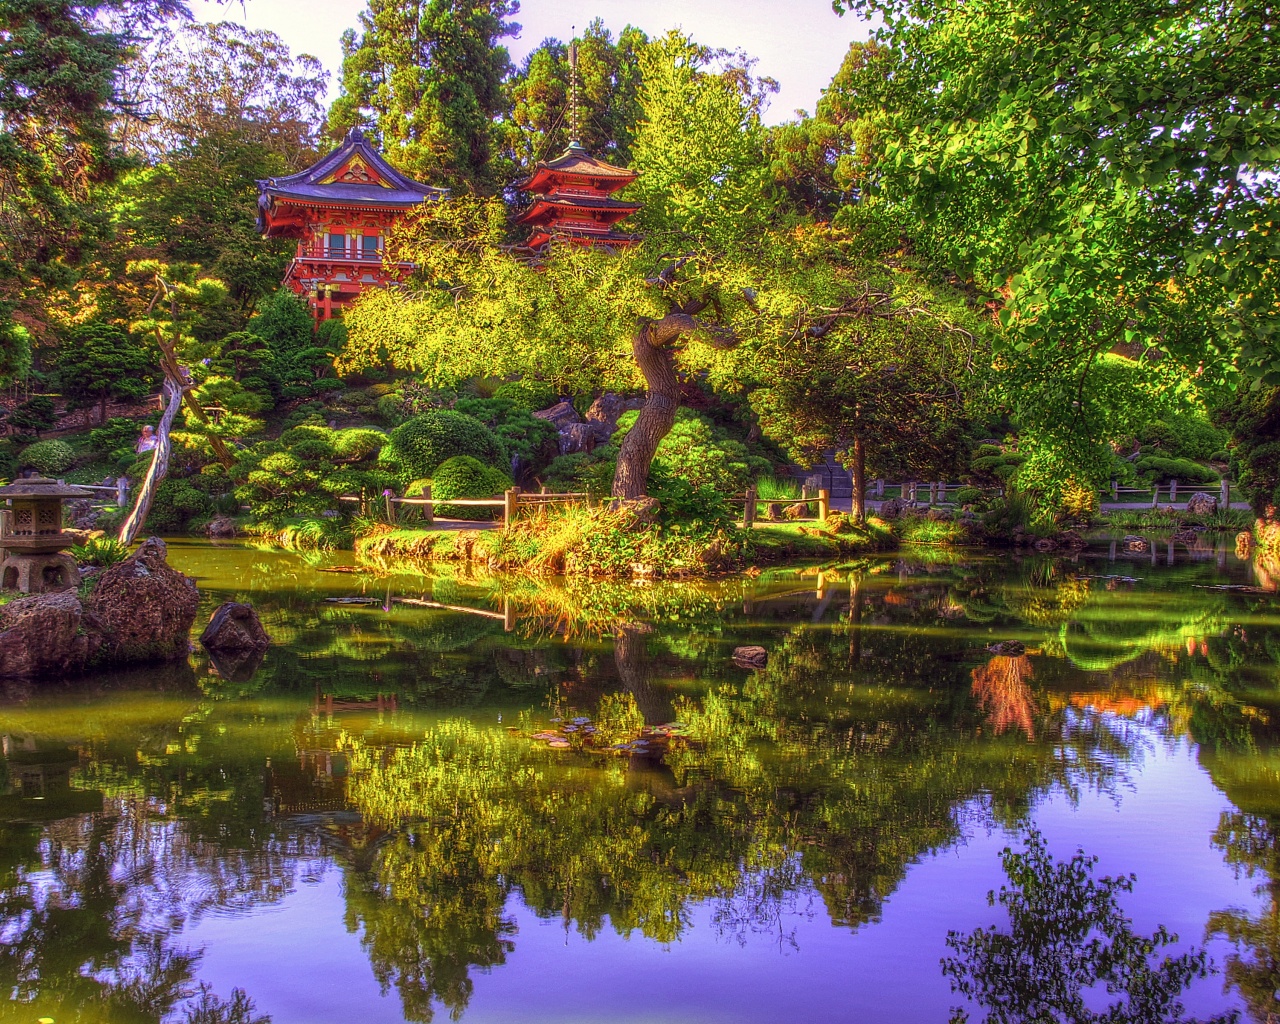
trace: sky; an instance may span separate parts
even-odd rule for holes
[[[518,37],[505,41],[517,63],[549,35],[566,40],[598,15],[615,34],[629,22],[654,36],[677,26],[705,45],[742,50],[759,59],[756,73],[777,79],[781,87],[765,117],[771,124],[790,119],[798,108],[812,112],[818,98],[839,67],[851,41],[868,37],[868,26],[853,15],[837,16],[826,0],[574,0],[523,0],[517,22],[523,27]],[[198,0],[190,5],[197,19],[204,21],[230,20],[255,29],[267,29],[281,36],[293,52],[315,55],[331,73],[330,100],[335,94],[340,60],[339,38],[346,28],[355,28],[365,0],[248,0],[219,3],[214,0]]]

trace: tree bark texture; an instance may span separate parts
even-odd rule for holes
[[[644,630],[634,625],[623,625],[617,629],[614,649],[615,663],[624,687],[634,698],[646,725],[660,725],[671,721],[674,713],[669,699],[652,685],[649,672],[649,663]]]
[[[853,510],[855,520],[859,523],[866,523],[866,484],[865,461],[865,444],[860,435],[853,440],[853,452],[852,478],[853,486]]]
[[[136,497],[132,510],[120,528],[118,539],[124,545],[129,546],[143,527],[157,489],[167,473],[171,447],[170,430],[183,400],[183,391],[181,383],[166,375],[162,391],[167,398],[167,405],[156,433],[156,445],[153,450],[151,464]]]
[[[616,498],[633,499],[645,495],[652,460],[661,441],[672,428],[679,405],[679,382],[676,375],[673,345],[681,336],[701,331],[712,346],[729,349],[738,343],[730,330],[699,322],[691,313],[674,312],[641,327],[633,337],[633,354],[647,384],[647,399],[635,423],[622,442],[611,495]]]

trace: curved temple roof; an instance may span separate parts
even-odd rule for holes
[[[296,203],[370,205],[397,207],[407,207],[447,195],[447,190],[420,183],[398,172],[384,159],[359,128],[352,128],[342,145],[305,170],[295,174],[259,180],[259,231],[266,231],[266,213],[279,200]]]

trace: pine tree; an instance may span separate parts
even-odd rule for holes
[[[499,41],[519,31],[519,26],[505,19],[519,10],[517,0],[372,0],[361,16],[362,33],[350,31],[343,35],[342,93],[330,110],[328,131],[336,139],[355,125],[374,129],[389,160],[403,171],[434,184],[471,190],[492,186],[492,121],[506,109],[503,80],[512,68],[507,51]]]

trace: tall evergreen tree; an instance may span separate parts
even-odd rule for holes
[[[360,17],[362,31],[344,33],[340,96],[331,107],[328,130],[336,139],[353,126],[374,128],[390,161],[406,172],[434,184],[475,190],[492,184],[493,119],[503,113],[506,102],[503,83],[512,66],[502,39],[517,33],[520,27],[507,19],[519,10],[518,0],[372,0]]]
[[[639,52],[649,41],[641,30],[627,25],[615,40],[600,18],[592,21],[578,40],[579,118],[579,141],[596,156],[623,166],[629,165],[636,124],[640,115],[638,97],[640,81]],[[550,37],[530,54],[508,82],[510,110],[498,127],[502,156],[516,168],[527,169],[540,160],[556,156],[567,144],[571,135],[569,45]]]
[[[62,0],[5,0],[0,5],[0,375],[10,373],[27,358],[32,333],[42,334],[46,325],[38,299],[50,288],[67,283],[89,244],[107,228],[107,218],[90,204],[92,187],[118,174],[121,165],[111,152],[109,123],[120,111],[118,85],[120,68],[141,37],[102,27],[107,17],[140,33],[166,18],[187,12],[176,0],[107,0],[79,3]]]

